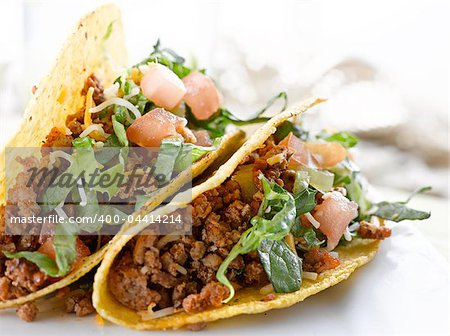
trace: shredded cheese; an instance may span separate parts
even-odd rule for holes
[[[68,217],[66,213],[64,211],[62,207],[64,205],[64,201],[63,201],[54,208],[54,210],[57,214],[60,217],[64,219],[67,219]]]
[[[145,321],[160,318],[165,316],[172,315],[175,311],[174,307],[169,307],[161,309],[157,311],[153,311],[153,309],[156,305],[157,304],[153,303],[152,304],[151,303],[146,311],[139,311],[138,314],[144,322]]]
[[[310,212],[306,213],[305,212],[305,216],[312,225],[317,229],[320,227],[320,223],[312,216]]]
[[[90,133],[93,133],[92,136],[90,136],[96,140],[105,140],[109,135],[103,129],[102,125],[98,124],[92,124],[86,128],[80,135],[80,137],[85,137],[89,135]],[[92,132],[97,132],[95,133]]]
[[[185,275],[187,274],[187,272],[186,268],[185,268],[182,266],[178,264],[175,265],[177,271],[182,274]]]
[[[83,187],[83,184],[81,179],[80,177],[77,181],[77,186],[81,201],[80,202],[80,206],[85,207],[87,204],[87,196],[85,191]]]
[[[49,154],[49,159],[50,157],[48,168],[53,167],[56,161],[56,158],[62,158],[66,160],[70,163],[72,163],[72,156],[67,153],[61,150],[58,150],[54,151]]]
[[[333,252],[329,252],[329,256],[330,255],[335,258],[339,258],[339,256],[338,252],[332,251]]]
[[[272,284],[268,284],[270,285],[267,285],[261,288],[259,292],[261,293],[259,294],[266,295],[274,292],[274,289]]]
[[[124,96],[123,98],[127,100],[139,94],[140,90],[140,88],[138,87],[134,87],[136,88],[133,88],[131,92],[130,93],[130,94]]]
[[[150,68],[149,65],[145,64],[141,65],[140,66],[139,64],[138,69],[142,74],[146,74]]]
[[[84,126],[85,128],[89,127],[92,123],[92,119],[90,110],[93,106],[94,105],[93,100],[94,87],[90,87],[87,92],[86,97],[86,103],[84,117]]]
[[[346,241],[350,241],[352,240],[352,236],[351,232],[350,232],[348,227],[347,227],[344,232],[344,237]]]
[[[318,273],[312,272],[303,271],[302,274],[302,278],[305,279],[312,280],[316,280],[318,276]]]
[[[275,165],[276,164],[282,162],[284,156],[281,152],[280,154],[275,155],[267,159],[267,163],[271,166]]]
[[[349,226],[349,231],[352,232],[357,231],[359,229],[360,225],[360,224],[361,223],[357,222]]]
[[[170,242],[177,240],[181,237],[180,236],[179,234],[171,234],[165,236],[158,241],[156,245],[157,248],[160,249]]]
[[[117,97],[118,95],[118,91],[120,87],[119,83],[115,83],[109,87],[105,89],[103,93],[106,100],[111,99],[109,98]]]
[[[140,118],[141,114],[137,107],[132,104],[128,101],[122,98],[114,97],[107,100],[95,107],[90,108],[90,113],[97,113],[112,105],[117,105],[122,106],[126,108],[132,112],[135,116],[136,119]]]

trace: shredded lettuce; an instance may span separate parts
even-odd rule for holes
[[[125,126],[117,120],[116,116],[114,115],[110,117],[112,118],[112,123],[114,131],[114,132],[119,142],[122,146],[129,146],[129,142],[127,138],[126,133]]]
[[[26,251],[11,253],[3,250],[3,254],[8,258],[23,258],[35,264],[43,272],[52,277],[61,277],[66,275],[70,270],[76,258],[76,233],[78,229],[76,225],[67,221],[65,221],[57,224],[53,238],[53,242],[55,254],[55,260],[53,260],[48,256],[39,252],[30,252]]]
[[[256,216],[251,219],[252,227],[245,231],[235,246],[234,246],[220,266],[216,275],[217,279],[229,289],[230,293],[229,297],[224,300],[224,304],[228,302],[233,298],[235,291],[233,286],[226,276],[226,272],[231,262],[239,255],[243,255],[256,250],[265,239],[274,240],[281,240],[289,233],[294,222],[296,215],[295,201],[292,195],[277,184],[269,181],[262,174],[258,177],[261,181],[264,193],[264,198]]]

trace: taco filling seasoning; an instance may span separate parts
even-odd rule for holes
[[[210,153],[218,149],[231,127],[231,132],[239,133],[230,125],[265,121],[267,119],[257,117],[245,122],[235,119],[229,111],[222,107],[222,96],[204,70],[197,70],[187,67],[184,59],[169,49],[163,49],[158,41],[149,57],[124,72],[110,87],[104,88],[99,79],[93,73],[86,79],[82,94],[85,98],[85,104],[78,112],[67,117],[64,127],[53,127],[42,143],[41,158],[31,157],[17,157],[24,170],[17,175],[14,185],[7,192],[7,205],[0,207],[0,301],[13,300],[38,291],[60,280],[83,265],[87,257],[101,250],[112,236],[99,233],[103,227],[111,224],[103,221],[90,226],[72,225],[67,221],[53,225],[29,226],[25,223],[19,228],[22,234],[11,234],[5,231],[10,216],[29,217],[52,214],[65,218],[77,216],[92,216],[101,211],[98,205],[111,202],[107,213],[125,221],[132,212],[123,210],[121,205],[135,204],[134,211],[151,199],[157,190],[156,182],[149,187],[135,187],[135,193],[130,193],[125,184],[119,187],[87,186],[84,177],[77,180],[73,188],[54,187],[47,179],[44,183],[29,182],[34,170],[56,167],[63,173],[95,172],[98,168],[99,176],[116,173],[125,176],[136,173],[136,167],[145,166],[144,155],[127,150],[132,147],[155,148],[157,154],[148,158],[158,172],[167,177],[166,184],[177,174],[187,169]],[[70,296],[67,301],[67,310],[81,316],[93,312],[89,288]],[[25,320],[32,320],[37,310],[29,304],[19,309],[18,314]],[[99,155],[106,147],[115,149],[114,155]]]
[[[291,293],[300,289],[304,280],[315,281],[323,272],[338,268],[340,264],[339,253],[335,252],[336,247],[351,244],[352,240],[369,239],[383,239],[391,236],[391,230],[383,224],[383,220],[426,219],[430,214],[408,208],[405,202],[391,203],[372,203],[367,199],[362,178],[349,153],[350,148],[355,146],[359,139],[346,132],[329,134],[325,132],[313,136],[287,120],[257,149],[243,159],[231,175],[219,186],[202,193],[193,200],[188,208],[192,211],[192,235],[179,235],[183,224],[173,226],[173,235],[162,235],[151,225],[128,243],[116,258],[108,274],[108,287],[114,298],[124,306],[138,312],[143,322],[179,312],[194,314],[225,305],[233,299],[235,294],[248,288],[259,288],[266,300],[272,300],[275,293]]]

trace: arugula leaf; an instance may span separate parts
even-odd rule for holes
[[[222,263],[219,268],[216,274],[218,281],[227,286],[230,291],[229,297],[224,300],[224,304],[228,302],[233,298],[235,291],[233,286],[226,276],[226,272],[231,262],[239,255],[243,255],[256,250],[264,239],[277,240],[283,239],[290,231],[296,216],[295,201],[293,196],[276,183],[270,182],[261,174],[259,177],[261,181],[264,193],[264,198],[259,209],[258,213],[251,221],[252,227],[243,232],[239,240]]]
[[[297,214],[298,215],[310,212],[311,211],[315,208],[316,204],[316,198],[317,190],[315,190],[311,188],[307,188],[300,192],[299,194],[295,195],[295,202]]]
[[[432,187],[430,186],[424,186],[426,187],[421,187],[415,190],[404,202],[398,202],[401,203],[405,204],[409,203],[410,200],[417,195],[420,194],[428,192],[432,190]]]
[[[308,141],[309,139],[309,132],[306,131],[300,126],[289,121],[286,121],[276,128],[275,136],[279,142],[280,141],[282,140],[292,132],[298,138],[303,141]]]
[[[308,250],[314,247],[318,247],[319,246],[325,242],[325,240],[320,241],[317,237],[317,232],[312,228],[307,228],[303,227],[300,223],[300,221],[296,221],[291,230],[291,232],[295,237],[299,238],[303,238],[306,244],[306,246],[300,245],[296,245],[299,246],[303,249]]]
[[[171,49],[161,47],[160,39],[158,39],[156,43],[153,47],[153,50],[149,57],[145,59],[141,62],[134,66],[137,66],[149,63],[159,63],[169,68],[180,78],[182,78],[186,76],[193,70],[185,65],[185,59],[179,55]]]
[[[324,138],[323,139],[330,142],[337,142],[339,143],[346,148],[351,148],[357,145],[359,141],[359,139],[355,136],[347,132],[338,132]]]
[[[358,168],[357,168],[350,160],[346,159],[337,165],[337,166],[330,169],[335,175],[335,178],[333,182],[333,186],[345,186],[347,193],[347,197],[358,204],[358,211],[359,213],[358,220],[361,220],[367,218],[369,209],[372,207],[372,203],[367,199],[365,195],[365,191],[363,181]]]
[[[285,110],[288,104],[288,100],[287,93],[283,91],[281,92],[280,92],[269,100],[266,104],[266,106],[259,110],[256,114],[258,116],[260,116],[266,112],[276,101],[281,100],[284,102],[280,111],[281,112]]]
[[[405,205],[412,199],[412,198],[418,194],[426,192],[432,189],[430,187],[422,187],[415,191],[408,197],[406,201],[400,202],[388,202],[384,201],[376,204],[376,210],[373,214],[378,217],[393,221],[398,222],[405,220],[421,220],[429,218],[432,214],[429,212],[421,211],[410,208]]]
[[[115,115],[111,116],[114,132],[119,142],[122,146],[129,146],[129,141],[128,141],[124,125],[118,121]]]
[[[429,218],[432,214],[430,212],[426,212],[413,209],[406,206],[402,203],[391,203],[384,201],[376,204],[377,210],[373,214],[378,217],[393,221],[398,222],[405,220],[421,220]]]
[[[207,130],[211,135],[214,138],[220,137],[224,135],[227,127],[231,124],[241,126],[258,123],[262,123],[267,121],[271,118],[266,117],[262,117],[262,114],[278,100],[283,98],[284,103],[280,112],[284,111],[287,105],[287,96],[285,92],[280,92],[279,94],[269,100],[265,107],[258,111],[255,116],[247,120],[239,120],[228,110],[224,108],[220,108],[218,112],[206,120],[197,120],[187,105],[186,107],[186,117],[190,123],[194,125],[195,127]]]
[[[296,171],[296,177],[294,183],[293,191],[296,207],[296,212],[298,217],[301,214],[309,212],[314,209],[316,205],[316,201],[315,197],[318,191],[309,187],[309,177],[308,172],[304,171]]]
[[[284,240],[275,241],[270,239],[266,239],[261,242],[258,248],[260,259],[268,277],[271,282],[276,293],[288,293],[296,291],[300,288],[302,281],[302,264],[301,260],[289,247]]]

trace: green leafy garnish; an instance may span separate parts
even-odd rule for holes
[[[325,140],[331,142],[337,142],[339,143],[346,148],[351,148],[357,145],[359,141],[359,139],[355,136],[347,132],[339,132],[323,138]]]
[[[293,123],[289,121],[284,121],[281,125],[277,127],[277,129],[275,133],[275,137],[280,141],[287,137],[291,132],[302,141],[308,141],[309,137],[309,132],[305,131],[301,126]]]
[[[333,182],[334,186],[344,186],[347,192],[347,197],[358,204],[358,214],[359,212],[358,220],[362,220],[367,218],[368,212],[371,208],[372,204],[365,195],[366,191],[364,187],[363,180],[358,169],[350,160],[346,159],[340,163],[336,166],[331,169],[335,175],[334,181]]]
[[[174,170],[175,164],[181,149],[183,142],[183,140],[179,138],[174,138],[170,139],[166,139],[162,140],[159,150],[158,156],[155,165],[154,175],[158,180],[159,185],[164,185],[170,182],[171,177]],[[164,176],[164,179],[159,178]]]
[[[303,238],[307,246],[303,245],[296,245],[299,246],[304,250],[308,250],[314,247],[317,247],[324,243],[324,240],[320,240],[317,238],[317,234],[315,230],[312,228],[307,228],[303,227],[300,223],[300,221],[296,221],[296,222],[293,226],[291,232],[295,237],[299,238]]]
[[[112,117],[111,115],[112,120],[112,124],[113,126],[114,132],[119,142],[122,146],[129,146],[129,142],[126,135],[126,131],[124,125],[118,121],[115,115],[113,115]]]
[[[7,258],[12,259],[23,258],[35,264],[40,270],[48,275],[53,277],[57,277],[61,276],[55,261],[46,255],[39,252],[33,252],[25,251],[12,253],[7,251],[3,251],[3,253]]]
[[[317,191],[309,187],[309,177],[308,172],[304,171],[296,171],[296,178],[294,182],[293,192],[295,200],[297,216],[312,211],[316,205],[316,201],[315,198]]]
[[[372,214],[378,217],[396,222],[399,222],[405,220],[421,220],[429,218],[432,214],[429,212],[421,211],[410,208],[405,205],[415,196],[415,195],[429,191],[432,187],[424,187],[417,190],[410,195],[406,201],[400,202],[388,202],[384,201],[376,204],[376,211]]]
[[[149,57],[145,59],[140,63],[135,66],[151,63],[158,63],[163,65],[167,67],[173,71],[178,77],[182,78],[187,76],[193,70],[185,65],[185,59],[179,55],[171,49],[167,48],[162,48],[159,38],[156,43],[153,47],[153,50]]]
[[[285,92],[281,92],[269,100],[265,107],[258,111],[255,116],[247,120],[238,120],[231,112],[224,108],[220,108],[218,112],[206,120],[197,120],[188,107],[186,109],[186,117],[193,126],[209,131],[209,132],[213,138],[220,137],[224,135],[228,126],[232,124],[234,125],[241,126],[258,123],[262,123],[267,121],[271,118],[261,116],[278,100],[281,99],[284,101],[281,111],[284,111],[287,105],[287,97]]]
[[[81,138],[77,138],[73,140],[74,151],[71,156],[71,163],[67,170],[61,173],[47,189],[43,195],[42,201],[43,211],[51,211],[65,200],[73,188],[76,188],[78,179],[86,178],[95,172],[99,165],[95,157],[93,148],[94,140],[88,137]]]
[[[76,234],[77,228],[75,224],[65,221],[58,224],[55,229],[55,233],[53,237],[53,242],[56,260],[52,260],[49,256],[39,252],[30,252],[26,251],[11,253],[3,250],[3,254],[8,258],[23,258],[35,264],[43,272],[52,277],[61,277],[66,275],[71,269],[71,267],[76,257]]]
[[[251,221],[252,227],[245,231],[241,236],[239,240],[222,263],[219,268],[216,275],[217,279],[229,289],[230,293],[229,297],[223,301],[225,303],[229,302],[233,297],[235,292],[234,288],[226,276],[226,272],[231,262],[239,255],[243,255],[256,250],[265,239],[274,240],[281,240],[289,233],[296,217],[295,201],[292,195],[277,184],[269,181],[261,174],[259,178],[262,184],[264,194],[264,198],[259,209],[258,213]]]
[[[189,143],[184,143],[182,139],[178,138],[168,138],[161,141],[158,157],[155,166],[154,176],[164,176],[164,180],[158,181],[160,185],[167,184],[170,180],[173,172],[181,172],[197,161],[206,153],[215,150],[220,142],[220,138],[216,139],[213,146],[205,147]]]
[[[266,239],[261,242],[258,248],[260,259],[268,277],[269,278],[276,293],[290,293],[299,289],[302,282],[302,264],[301,260],[291,249],[284,240],[275,241],[275,240]]]

